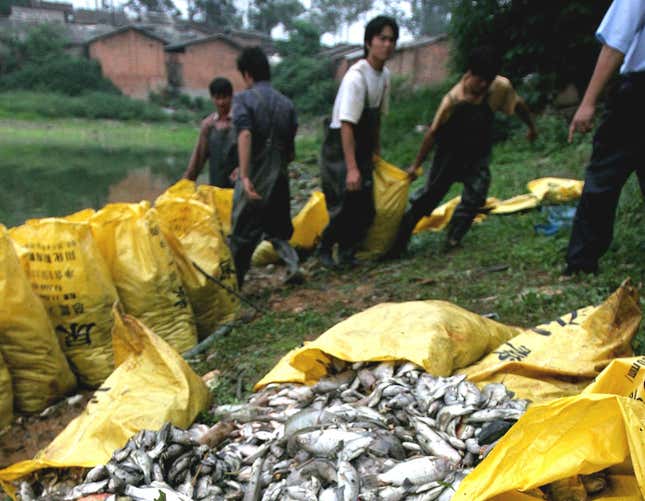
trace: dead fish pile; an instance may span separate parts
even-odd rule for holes
[[[480,390],[463,376],[433,377],[412,363],[347,363],[335,359],[329,368],[329,375],[311,387],[295,384],[272,384],[251,396],[247,404],[219,406],[211,412],[221,421],[197,440],[188,432],[166,425],[159,432],[142,431],[115,453],[108,464],[94,468],[66,499],[98,492],[124,494],[138,500],[136,489],[155,483],[190,499],[241,499],[245,501],[306,500],[335,501],[364,500],[450,500],[460,482],[489,452],[526,409],[528,401],[515,399],[503,384],[489,384]]]

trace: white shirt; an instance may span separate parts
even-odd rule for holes
[[[626,56],[620,70],[621,74],[632,72],[645,71],[645,0],[614,0],[604,17],[596,33],[596,37],[600,42],[617,50]]]
[[[384,67],[382,72],[375,70],[365,59],[361,59],[349,68],[342,81],[335,100],[330,128],[339,129],[343,120],[357,125],[366,103],[365,93],[367,84],[368,107],[381,107],[381,113],[386,114],[389,108],[390,80],[390,71]]]

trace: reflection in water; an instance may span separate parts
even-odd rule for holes
[[[152,173],[151,167],[144,168],[130,171],[127,176],[117,183],[109,187],[108,199],[108,203],[124,202],[131,203],[135,203],[144,200],[148,200],[152,202],[172,184],[171,180],[164,176]]]

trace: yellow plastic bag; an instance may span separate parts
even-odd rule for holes
[[[406,208],[410,183],[407,173],[379,157],[375,157],[375,162],[373,176],[373,189],[376,214],[373,222],[361,246],[357,255],[361,259],[371,259],[381,256],[390,249],[396,237],[400,223]]]
[[[233,200],[233,189],[225,188],[221,188],[205,184],[199,185],[192,181],[186,179],[182,179],[169,188],[161,195],[157,198],[156,203],[173,198],[193,199],[201,202],[209,206],[215,210],[223,231],[225,235],[229,235],[231,230],[231,219]]]
[[[0,485],[8,492],[14,492],[10,483],[38,469],[50,467],[90,467],[108,462],[114,450],[123,446],[132,435],[143,429],[159,429],[167,420],[179,427],[188,427],[200,411],[204,410],[209,405],[210,393],[202,380],[192,370],[175,350],[136,319],[127,315],[121,316],[116,310],[113,336],[115,361],[118,367],[102,385],[81,415],[72,421],[53,441],[32,460],[20,462],[0,471]]]
[[[525,491],[580,474],[590,474],[610,467],[610,489],[592,498],[596,500],[639,500],[645,498],[645,407],[642,399],[645,392],[645,357],[614,360],[581,395],[554,400],[550,403],[530,406],[527,412],[500,441],[486,458],[461,484],[452,500],[474,501],[515,499],[516,490]]]
[[[182,280],[195,315],[198,335],[200,339],[210,335],[219,324],[232,320],[239,308],[239,300],[235,293],[238,289],[234,265],[215,211],[207,205],[195,200],[178,198],[166,198],[157,201],[156,205],[162,229],[175,256]],[[215,283],[196,268],[193,263],[220,283]]]
[[[294,230],[290,243],[293,247],[308,250],[314,249],[318,243],[322,232],[329,222],[329,217],[326,206],[324,194],[316,191],[312,193],[308,201],[298,214],[293,218],[292,222]],[[253,266],[264,266],[268,264],[279,262],[279,257],[271,243],[267,241],[263,241],[255,250],[252,259]]]
[[[92,387],[100,385],[113,370],[111,331],[113,320],[111,307],[117,299],[117,294],[108,269],[92,236],[89,224],[58,218],[29,220],[25,225],[10,230],[10,237],[28,250],[20,258],[34,290],[43,301],[66,356],[82,383]]]
[[[520,195],[501,201],[499,201],[489,213],[498,215],[514,213],[535,208],[540,205],[540,200],[532,192],[527,194]]]
[[[2,357],[2,353],[0,351],[0,431],[12,422],[13,414],[13,396],[12,383],[9,371]]]
[[[198,185],[194,197],[194,198],[214,208],[221,224],[222,230],[225,235],[229,235],[231,231],[231,218],[233,202],[233,194],[234,190],[231,188],[221,188],[209,185]]]
[[[95,240],[109,268],[121,302],[126,313],[134,316],[181,353],[193,347],[198,342],[193,311],[183,286],[174,255],[161,231],[156,210],[151,208],[147,201],[136,204],[109,204],[91,217],[90,223]]]
[[[563,203],[578,199],[582,193],[584,182],[580,180],[562,178],[546,177],[530,181],[527,186],[530,192],[538,198],[540,202],[557,203]]]
[[[16,410],[27,413],[40,412],[76,387],[76,380],[62,351],[43,304],[33,291],[4,226],[0,225],[0,353],[11,374]],[[0,387],[0,399],[5,398]]]
[[[578,394],[615,357],[632,356],[631,342],[639,327],[641,316],[637,290],[627,281],[601,305],[582,308],[569,313],[554,321],[527,330],[497,348],[478,363],[461,371],[480,386],[490,382],[500,382],[516,393],[519,398],[525,398],[537,402],[543,402],[556,398]]]
[[[430,216],[426,216],[419,220],[413,231],[413,235],[426,230],[439,232],[443,230],[449,223],[456,208],[461,201],[461,197],[458,196],[441,205],[434,210]],[[496,199],[491,197],[486,200],[485,209],[492,209],[500,202]],[[474,220],[475,223],[481,223],[486,217],[486,213],[479,213]]]
[[[471,364],[505,341],[517,335],[520,329],[501,324],[444,301],[431,300],[399,303],[385,303],[372,307],[341,322],[324,333],[314,341],[309,342],[282,359],[278,365],[256,385],[256,389],[272,382],[287,381],[286,375],[299,382],[313,383],[326,374],[330,356],[349,361],[406,360],[416,363],[432,375],[448,376],[455,370]]]

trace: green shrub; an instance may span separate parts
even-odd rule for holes
[[[102,76],[100,65],[94,60],[76,58],[68,55],[63,55],[48,61],[27,63],[17,70],[0,77],[0,90],[32,90],[65,94],[72,96],[77,96],[87,92],[96,91],[106,93],[121,94],[111,81]]]

